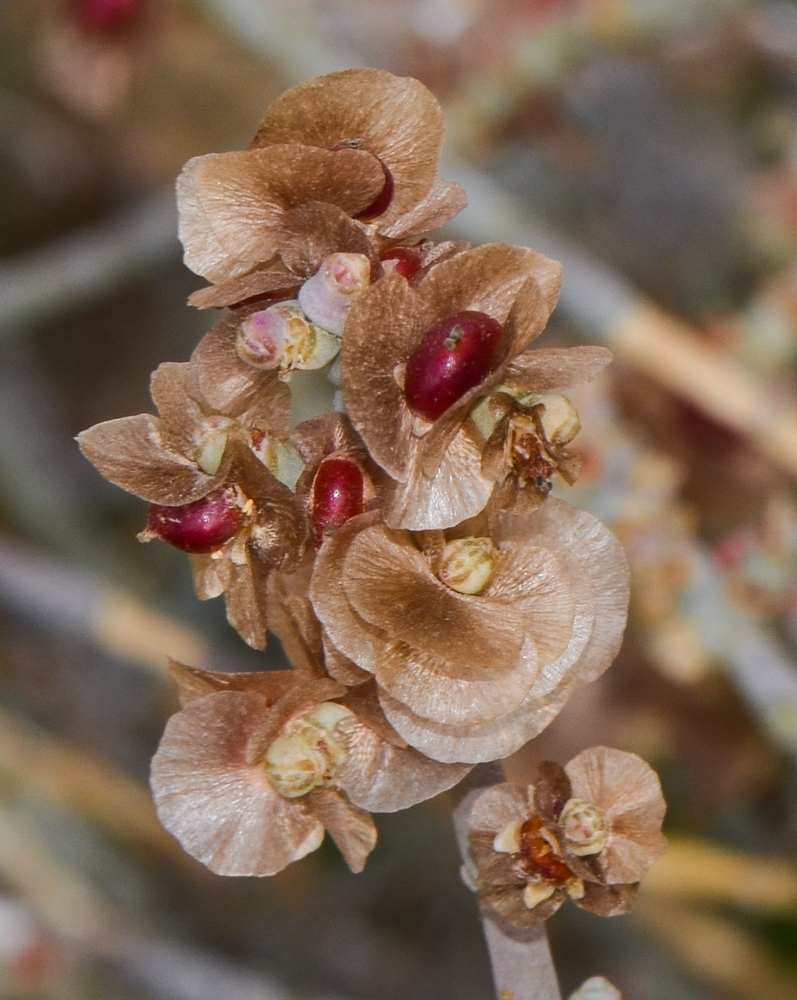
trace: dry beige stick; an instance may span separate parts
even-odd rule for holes
[[[726,918],[678,905],[667,905],[658,899],[641,896],[635,912],[645,929],[672,951],[686,968],[697,977],[723,991],[723,995],[744,1000],[783,1000],[794,995],[794,977],[782,970],[765,947],[755,942],[752,936]]]
[[[134,846],[143,846],[152,852],[173,860],[187,858],[174,839],[167,834],[156,818],[150,794],[144,786],[107,763],[103,763],[83,752],[16,719],[8,712],[0,711],[0,773],[4,786],[20,787],[58,806],[87,817],[115,837]]]
[[[797,903],[797,867],[791,860],[757,857],[713,843],[695,839],[669,837],[669,850],[646,876],[642,890],[643,897],[653,905],[660,901],[712,902],[736,905],[757,912],[787,912]]]
[[[498,1000],[561,1000],[561,995],[549,947],[545,924],[522,930],[510,928],[505,923],[488,918],[483,918],[483,929],[489,952]]]
[[[693,403],[716,421],[750,439],[767,456],[791,474],[797,476],[797,407],[784,404],[775,397],[764,382],[702,341],[689,326],[641,299],[629,307],[604,331],[606,343],[624,360],[677,394]]]

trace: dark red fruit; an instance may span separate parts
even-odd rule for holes
[[[227,489],[214,491],[201,499],[181,506],[150,505],[147,532],[184,551],[194,554],[204,554],[216,550],[235,535],[243,525],[245,515],[238,503],[235,491]]]
[[[520,830],[520,851],[522,868],[528,875],[540,877],[559,886],[564,885],[573,877],[572,871],[554,851],[552,847],[542,835],[542,823],[538,817],[532,817],[523,824]]]
[[[354,217],[361,222],[370,222],[385,213],[391,204],[394,192],[394,183],[392,175],[382,161],[377,156],[385,178],[384,186],[373,202],[364,210]]]
[[[464,311],[441,320],[427,332],[408,360],[405,377],[405,394],[408,404],[415,412],[429,420],[435,420],[471,389],[480,384],[491,371],[494,356],[502,331],[500,324],[488,315],[475,311]]]
[[[394,272],[404,277],[409,281],[421,272],[421,260],[419,252],[411,248],[402,247],[398,247],[386,252],[381,259],[384,261],[394,261]]]
[[[104,34],[113,34],[131,26],[142,16],[147,0],[74,0],[72,9],[75,18],[83,30],[89,33]]]
[[[327,458],[320,464],[313,483],[313,496],[312,519],[316,547],[320,547],[326,536],[338,530],[351,518],[363,512],[364,500],[364,478],[360,467],[348,458]]]

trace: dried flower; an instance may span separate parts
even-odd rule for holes
[[[495,509],[524,513],[539,505],[548,495],[552,487],[552,478],[557,472],[571,486],[576,480],[581,466],[581,457],[567,451],[566,447],[581,429],[576,411],[566,398],[562,395],[529,393],[517,400],[506,391],[500,391],[483,401],[473,418],[486,440],[482,452],[481,474],[497,484],[490,502]]]
[[[636,755],[604,747],[593,747],[577,755],[564,769],[550,761],[539,767],[536,783],[526,791],[513,784],[500,784],[475,795],[470,807],[469,822],[473,869],[467,871],[479,894],[481,904],[515,926],[526,927],[549,918],[568,896],[580,907],[606,917],[626,912],[633,906],[639,882],[667,846],[660,828],[666,808],[657,776],[647,764]]]
[[[537,350],[523,354],[527,346],[542,331],[557,298],[560,278],[560,265],[528,249],[492,244],[460,253],[439,263],[415,288],[396,275],[387,276],[361,294],[349,312],[342,351],[342,379],[344,399],[351,418],[373,456],[396,483],[385,510],[385,521],[392,527],[422,530],[450,527],[479,513],[493,492],[495,473],[483,474],[481,449],[485,441],[469,419],[477,404],[504,384],[527,392],[566,387],[590,379],[611,357],[603,348]],[[442,413],[431,420],[421,414],[408,385],[412,362],[421,354],[435,369],[432,396],[449,400]],[[490,348],[483,347],[481,329],[494,331],[497,325],[501,328],[497,338],[490,334]],[[465,324],[452,321],[467,314],[480,314]],[[449,393],[449,372],[457,384]]]
[[[235,325],[226,319],[216,326],[195,351],[190,363],[161,365],[153,375],[151,389],[160,416],[145,414],[100,423],[79,435],[81,450],[107,479],[155,505],[142,540],[161,537],[194,554],[192,560],[197,593],[203,600],[225,593],[228,618],[249,644],[262,649],[266,641],[265,583],[272,568],[296,566],[304,549],[309,528],[300,501],[277,476],[295,482],[294,463],[301,462],[287,439],[288,404],[287,391],[271,372],[255,372],[222,348],[234,334]]]
[[[553,498],[528,516],[500,518],[491,528],[483,517],[446,532],[413,533],[386,528],[372,513],[351,520],[324,544],[317,557],[309,594],[330,642],[349,660],[375,677],[387,719],[409,743],[436,760],[479,762],[507,756],[546,726],[562,707],[572,688],[598,677],[614,658],[624,629],[628,595],[627,565],[615,537],[591,516]],[[473,573],[481,574],[480,560],[491,561],[485,582],[468,594],[447,584],[439,575],[451,543],[464,540],[476,555]],[[328,670],[339,679],[351,678],[330,661]]]
[[[453,786],[470,768],[436,763],[407,747],[382,717],[374,691],[367,685],[353,692],[324,676],[320,629],[307,601],[296,597],[281,601],[280,632],[296,656],[297,670],[260,673],[215,673],[172,664],[183,708],[170,720],[152,766],[152,786],[159,818],[190,854],[221,875],[269,875],[317,848],[328,829],[353,871],[360,871],[376,841],[376,830],[367,811],[389,812],[403,809]]]
[[[270,107],[249,150],[196,157],[187,163],[177,183],[180,227],[187,266],[220,288],[203,290],[191,300],[202,307],[232,304],[275,291],[277,286],[284,292],[317,272],[323,259],[336,252],[364,254],[377,265],[373,278],[379,277],[378,249],[443,224],[465,205],[460,185],[443,182],[435,175],[442,142],[442,115],[436,99],[420,82],[378,70],[366,69],[330,74],[290,89]]]

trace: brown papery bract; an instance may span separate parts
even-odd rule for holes
[[[627,566],[620,546],[608,530],[588,514],[576,511],[561,501],[550,500],[538,511],[523,518],[502,518],[490,534],[498,554],[493,577],[480,595],[463,595],[450,590],[436,577],[430,536],[390,530],[367,514],[348,523],[318,554],[310,595],[330,641],[349,659],[375,677],[387,718],[408,743],[437,760],[479,762],[507,756],[547,725],[574,686],[597,678],[615,655],[624,629],[628,595]],[[484,534],[465,524],[450,535]]]
[[[318,847],[327,828],[354,872],[361,870],[376,840],[376,831],[366,811],[400,810],[453,786],[469,769],[429,761],[415,751],[386,741],[372,721],[379,708],[375,698],[365,693],[348,698],[346,689],[328,678],[312,677],[302,671],[232,674],[202,671],[172,663],[183,707],[169,722],[152,768],[152,787],[160,819],[190,854],[221,875],[269,875]],[[306,793],[290,799],[277,790],[264,763],[270,745],[296,721],[329,701],[345,706],[345,720],[334,732],[343,753],[330,777]]]
[[[189,363],[164,363],[153,373],[151,391],[160,416],[145,414],[99,423],[78,436],[82,451],[106,478],[151,503],[174,507],[193,502],[220,488],[232,488],[239,499],[243,517],[240,529],[215,552],[191,557],[198,597],[206,599],[225,594],[228,618],[249,645],[263,649],[266,641],[266,582],[271,569],[297,565],[309,535],[304,508],[295,496],[253,452],[252,447],[270,439],[284,440],[288,435],[290,395],[272,372],[259,372],[243,364],[228,347],[237,325],[229,318],[216,325],[197,347]]]
[[[328,149],[356,144],[355,148],[371,155],[388,170],[393,179],[394,193],[388,209],[379,219],[380,226],[387,227],[420,204],[434,186],[443,138],[443,117],[439,104],[433,94],[418,80],[397,76],[382,70],[368,68],[347,70],[322,76],[297,85],[286,92],[271,105],[261,123],[252,145],[255,149],[278,144],[295,143]]]
[[[356,567],[352,547],[360,526],[351,521],[319,554],[311,589],[313,602],[331,641],[349,658],[376,677],[386,717],[408,743],[437,760],[478,762],[507,757],[551,722],[575,687],[596,679],[608,667],[618,650],[625,624],[628,598],[628,566],[615,536],[589,514],[572,509],[562,501],[550,499],[529,516],[502,518],[491,536],[499,555],[493,579],[480,596],[451,595],[463,602],[464,610],[459,620],[468,638],[477,634],[473,625],[489,614],[495,608],[496,622],[490,634],[504,637],[508,649],[517,642],[511,613],[521,607],[523,643],[519,657],[508,668],[468,655],[461,663],[446,658],[446,626],[436,626],[445,638],[433,638],[431,620],[413,596],[420,577],[417,548],[408,533],[403,533],[409,558],[387,560],[388,571],[375,577],[369,606],[364,605],[363,588],[357,591],[357,578],[367,579],[368,567]],[[393,600],[400,600],[407,619],[410,607],[419,618],[409,625],[393,605],[380,612],[378,594],[383,584]],[[411,630],[429,620],[428,647],[420,644]],[[435,585],[430,568],[422,589]],[[384,550],[391,558],[397,549],[387,544]],[[511,609],[507,618],[499,604]],[[457,650],[468,641],[459,637]]]
[[[343,341],[342,360],[343,394],[351,418],[375,459],[396,482],[384,516],[391,527],[421,530],[450,527],[476,515],[487,503],[494,484],[482,475],[480,445],[467,422],[474,405],[499,386],[516,357],[543,331],[558,294],[561,270],[558,264],[529,249],[490,243],[441,261],[415,289],[398,275],[387,276],[362,294],[348,315]],[[481,382],[467,392],[433,423],[411,412],[403,389],[404,367],[433,324],[463,311],[483,312],[503,326],[490,370]]]

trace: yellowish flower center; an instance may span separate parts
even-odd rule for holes
[[[440,580],[447,586],[458,593],[470,595],[480,594],[486,587],[493,576],[496,558],[491,539],[487,538],[465,538],[449,542],[443,550],[439,575]]]
[[[220,416],[214,416],[204,420],[194,439],[194,459],[202,470],[209,475],[215,475],[219,468],[226,446],[229,433],[237,426],[236,422],[228,417]]]
[[[280,735],[270,744],[265,756],[266,771],[274,788],[287,798],[301,797],[317,787],[335,783],[339,770],[346,758],[344,731],[347,722],[354,717],[351,711],[336,703],[326,702],[291,720]]]
[[[573,797],[565,804],[559,819],[569,853],[579,857],[597,854],[603,850],[607,842],[609,834],[609,824],[604,812],[593,804]]]

